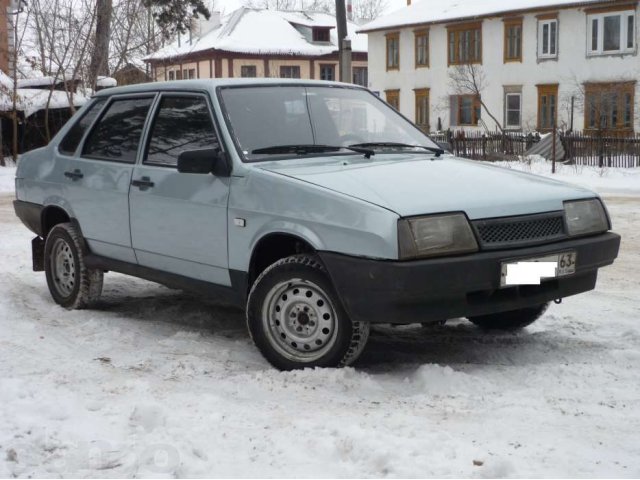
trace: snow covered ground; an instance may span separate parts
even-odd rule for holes
[[[0,222],[0,476],[175,477],[193,476],[482,477],[640,477],[640,297],[640,195],[637,177],[624,182],[626,195],[605,195],[616,230],[623,235],[622,253],[614,265],[601,271],[597,290],[554,304],[540,321],[519,334],[484,334],[462,319],[440,327],[377,328],[356,368],[281,373],[269,367],[252,345],[244,329],[243,314],[157,285],[116,274],[106,275],[103,301],[95,311],[66,311],[52,304],[43,274],[31,272],[29,244],[32,235],[15,218],[11,204],[13,168],[0,170]],[[586,174],[574,178],[577,182],[591,181]]]

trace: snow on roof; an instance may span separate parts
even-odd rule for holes
[[[17,80],[18,88],[25,88],[43,86],[50,86],[54,84],[59,84],[72,79],[69,77],[61,77],[55,78],[51,76],[41,76],[43,77],[22,78]]]
[[[63,91],[22,88],[17,88],[17,101],[16,106],[18,111],[22,111],[26,118],[37,112],[46,108],[49,101],[49,109],[69,108],[70,103],[67,94]],[[0,95],[0,111],[11,111],[13,107],[11,95],[6,93]],[[75,93],[73,99],[73,103],[76,107],[81,106],[87,101],[87,97],[79,93]],[[51,92],[51,98],[48,97]]]
[[[363,32],[418,24],[435,23],[472,18],[525,10],[597,3],[607,3],[607,0],[440,0],[436,2],[431,0],[423,0],[376,19],[362,26],[358,31]]]
[[[330,31],[330,43],[313,43],[310,39],[310,30],[307,37],[297,26],[306,27],[335,27],[335,17],[326,13],[262,10],[243,7],[222,18],[220,26],[192,42],[184,41],[181,46],[175,42],[146,57],[145,61],[166,59],[211,49],[254,54],[275,54],[317,56],[329,54],[337,50],[337,33],[335,28]],[[348,22],[348,33],[352,39],[352,52],[367,52],[367,36],[356,32],[358,25]]]
[[[102,76],[98,76],[96,82],[96,86],[104,88],[115,87],[117,86],[117,81],[115,78]]]

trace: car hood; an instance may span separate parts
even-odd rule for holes
[[[563,210],[563,201],[598,196],[590,190],[543,177],[480,162],[460,159],[452,156],[447,156],[437,159],[427,155],[379,155],[369,160],[350,157],[326,157],[321,161],[307,159],[270,162],[258,168],[319,186],[372,203],[395,212],[401,217],[443,212],[464,211],[470,219],[488,218],[512,215],[520,215],[559,210]]]

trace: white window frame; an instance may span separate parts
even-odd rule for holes
[[[557,18],[550,19],[539,20],[538,25],[538,57],[546,59],[547,58],[558,58],[559,42],[559,23]],[[551,33],[552,29],[550,25],[555,24],[555,52],[551,53],[550,52],[545,53],[543,52],[544,42],[544,26],[547,25],[548,27],[548,40],[547,44],[550,51],[551,43]]]
[[[637,18],[634,10],[625,10],[627,11],[600,13],[602,14],[592,14],[587,16],[587,53],[589,56],[612,55],[627,53],[634,53],[636,49],[636,42]],[[605,17],[615,17],[620,16],[620,44],[621,48],[617,50],[604,50],[604,21]],[[633,45],[628,48],[628,21],[629,17],[633,17],[633,25],[634,31],[632,35]],[[597,48],[593,50],[592,39],[593,20],[597,21]]]
[[[504,96],[505,119],[505,129],[518,129],[522,128],[522,92],[506,92]],[[515,96],[519,97],[519,120],[520,120],[518,124],[509,124],[509,115],[508,98],[511,96]]]

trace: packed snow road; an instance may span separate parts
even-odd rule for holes
[[[377,328],[356,368],[281,373],[271,368],[252,345],[244,329],[243,314],[148,282],[114,274],[106,275],[103,299],[97,310],[65,311],[51,301],[43,274],[30,271],[30,234],[13,215],[10,193],[0,196],[0,477],[54,476],[122,477],[167,476],[321,476],[460,477],[512,476],[579,477],[585,476],[640,477],[640,227],[640,197],[607,198],[616,231],[624,237],[618,262],[601,271],[597,290],[552,306],[540,321],[519,334],[485,334],[461,319],[440,327]]]

